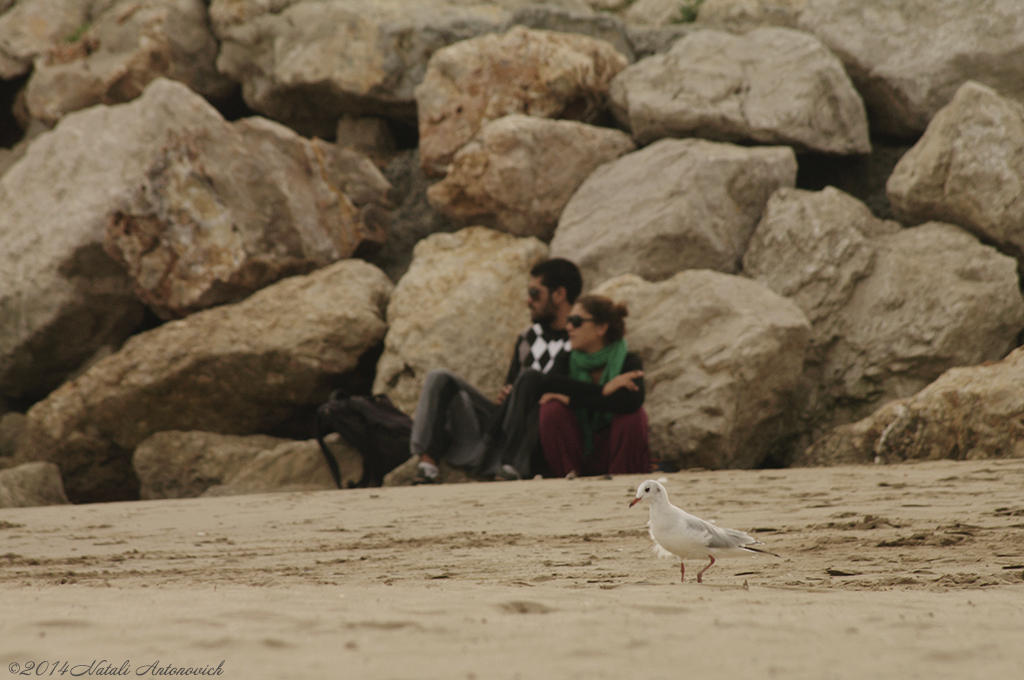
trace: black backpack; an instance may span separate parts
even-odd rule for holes
[[[316,418],[316,437],[338,489],[342,487],[340,472],[337,462],[324,440],[325,436],[334,431],[360,452],[363,459],[363,475],[357,486],[364,487],[381,485],[386,474],[408,460],[411,456],[409,446],[412,423],[411,418],[394,406],[386,395],[361,396],[351,395],[335,390],[326,402],[318,408]]]

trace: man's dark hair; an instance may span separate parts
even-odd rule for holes
[[[571,261],[561,258],[552,258],[539,263],[531,269],[530,276],[541,278],[541,283],[552,292],[561,287],[565,287],[568,304],[574,304],[582,290],[582,277],[576,265]]]

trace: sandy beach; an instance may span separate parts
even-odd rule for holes
[[[687,562],[687,582],[679,583],[678,559],[658,559],[647,534],[647,506],[626,507],[644,476],[366,489],[0,510],[0,676],[211,675],[233,678],[808,678],[1024,678],[1024,459],[758,471],[687,471],[660,476],[676,505],[718,524],[751,532],[781,556],[721,560],[696,584],[700,561]]]

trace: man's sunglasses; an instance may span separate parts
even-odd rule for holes
[[[594,321],[593,317],[586,318],[579,315],[570,315],[566,321],[567,325],[571,325],[577,328],[581,327],[583,323]]]

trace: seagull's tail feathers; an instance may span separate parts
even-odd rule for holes
[[[782,557],[775,553],[766,550],[761,548],[753,547],[749,544],[741,547],[744,549],[753,552],[770,555],[777,557]]]

